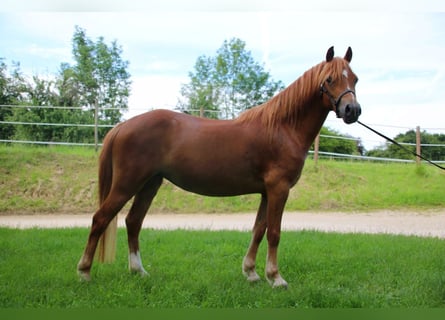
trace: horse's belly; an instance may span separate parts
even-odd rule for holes
[[[164,175],[168,180],[177,186],[187,191],[207,196],[233,196],[256,193],[262,193],[264,190],[262,183],[251,177],[230,175],[231,174],[224,176],[219,173],[198,175],[194,174],[190,175],[186,173],[182,173],[180,174],[176,174]]]

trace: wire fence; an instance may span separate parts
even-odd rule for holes
[[[84,128],[91,129],[92,138],[99,128],[107,128],[111,129],[114,125],[94,123],[61,123],[45,122],[17,121],[5,120],[0,117],[0,128],[5,125],[16,126],[31,126],[54,127]],[[319,157],[335,159],[341,159],[373,161],[397,162],[408,163],[413,162],[416,160],[368,156],[356,154],[349,154],[320,151],[320,147],[316,142],[314,150],[308,151],[316,160]],[[29,140],[0,137],[0,143],[28,144],[41,145],[83,146],[94,147],[102,146],[101,142],[90,143],[86,142],[50,141]],[[80,109],[73,107],[51,106],[29,106],[7,105],[0,105],[0,108],[21,108],[30,110],[37,109],[69,110]],[[317,138],[334,139],[355,141],[358,145],[363,142],[361,138],[320,134]],[[409,143],[401,142],[400,144],[408,146],[415,146],[423,148],[434,147],[445,148],[445,144],[434,144],[422,143],[419,141],[416,143]],[[415,130],[415,128],[393,126],[379,125],[372,125],[376,126],[409,130]],[[202,111],[198,110],[187,110],[187,114],[202,115]],[[435,131],[441,131],[445,132],[445,128],[428,128]],[[120,110],[116,108],[103,108],[98,111],[111,110]],[[140,109],[141,112],[150,111],[146,109]],[[437,163],[445,163],[445,161],[434,161]],[[218,111],[206,111],[206,113],[213,112],[218,113]],[[137,111],[133,107],[132,112]],[[82,111],[91,111],[86,109]]]

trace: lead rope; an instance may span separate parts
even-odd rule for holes
[[[406,152],[411,154],[424,160],[440,169],[445,170],[445,167],[440,166],[439,164],[435,163],[421,155],[416,153],[416,152],[410,150],[402,145],[396,141],[384,135],[370,127],[359,121],[356,122],[358,123],[376,134],[382,137],[388,141],[396,145]]]

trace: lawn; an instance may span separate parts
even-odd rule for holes
[[[241,262],[250,238],[249,232],[223,231],[219,232],[199,231],[165,231],[143,230],[140,237],[143,262],[150,276],[145,278],[130,274],[127,269],[127,250],[125,229],[118,229],[118,248],[117,261],[113,264],[93,264],[91,283],[79,282],[76,273],[76,265],[85,245],[88,230],[84,228],[43,230],[39,229],[23,230],[0,228],[0,307],[5,308],[226,308],[342,308],[445,307],[445,241],[441,239],[385,235],[342,234],[313,232],[283,232],[280,248],[280,265],[282,274],[289,283],[289,289],[272,289],[264,279],[256,284],[248,283],[241,273]],[[263,243],[258,258],[258,272],[263,275],[265,259],[265,243]]]

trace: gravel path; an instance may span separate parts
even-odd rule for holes
[[[416,212],[398,211],[382,211],[366,213],[345,213],[339,212],[319,213],[297,212],[284,212],[282,224],[282,230],[315,230],[327,232],[356,233],[380,233],[414,235],[425,237],[434,237],[445,238],[445,209],[437,211]],[[147,215],[142,228],[148,228],[166,230],[182,229],[191,230],[237,230],[244,231],[251,230],[255,217],[255,213],[229,214],[161,214]],[[91,223],[91,214],[73,215],[61,215],[51,214],[49,215],[0,215],[0,227],[19,228],[54,228],[77,227],[89,227]],[[125,226],[124,215],[119,215],[118,226]]]

